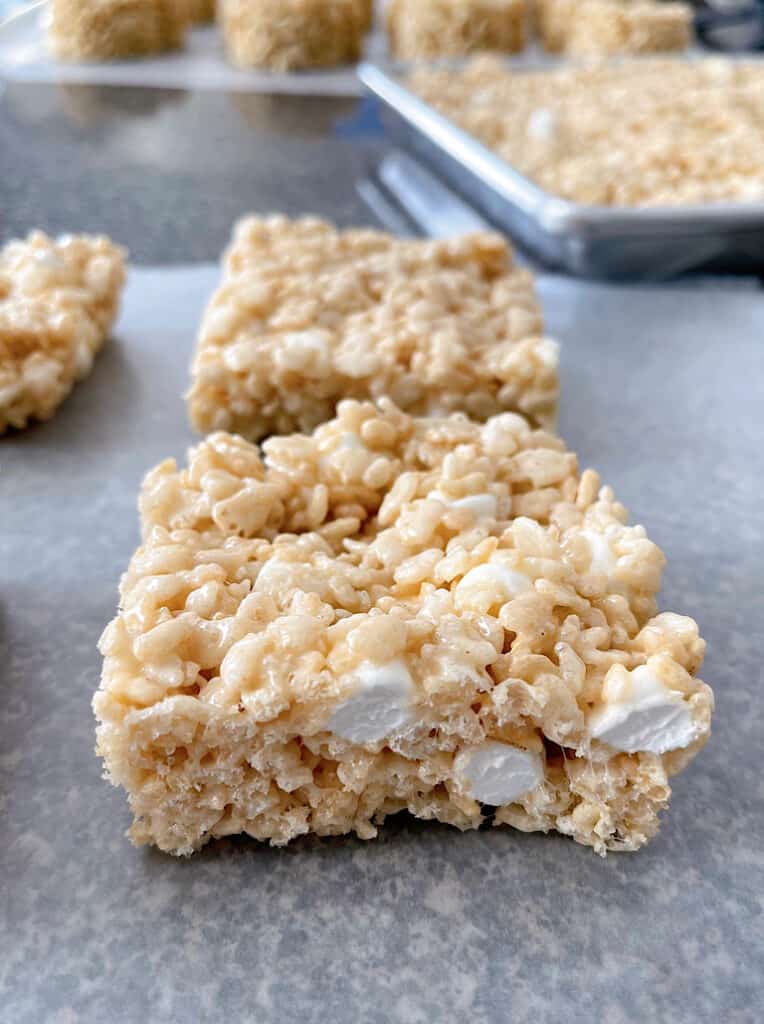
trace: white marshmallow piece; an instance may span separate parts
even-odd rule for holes
[[[404,662],[400,659],[395,659],[385,664],[363,662],[353,674],[354,692],[349,698],[335,707],[326,727],[338,737],[357,744],[376,743],[393,738],[418,721],[411,705],[417,693],[414,682]]]
[[[667,688],[648,665],[640,666],[630,672],[621,665],[615,665],[608,671],[603,688],[603,704],[590,713],[588,720],[588,730],[591,737],[599,740],[622,752],[631,753],[644,752],[658,755],[686,747],[698,737],[700,727],[693,719],[690,707],[680,692]]]
[[[483,614],[496,605],[502,605],[533,588],[532,582],[528,576],[494,560],[476,567],[467,572],[454,590],[454,601],[459,609],[473,611]]]
[[[428,499],[438,501],[450,509],[466,509],[473,513],[476,518],[495,518],[498,504],[496,497],[489,493],[470,495],[457,499],[452,499],[437,490],[427,494]]]
[[[538,108],[532,112],[527,121],[526,130],[528,137],[537,141],[548,143],[554,141],[558,127],[558,120],[556,115],[553,111],[546,108]]]
[[[329,336],[325,332],[311,330],[287,334],[283,337],[281,346],[274,351],[274,363],[281,370],[299,372],[308,378],[320,378],[326,376],[331,369],[331,357]]]
[[[502,742],[488,740],[477,746],[460,752],[455,759],[454,770],[456,778],[468,795],[484,804],[499,806],[515,802],[540,785],[544,777],[543,761],[540,754]]]
[[[617,566],[617,557],[613,552],[609,538],[605,534],[590,530],[584,530],[581,535],[586,539],[591,555],[590,572],[611,576]]]

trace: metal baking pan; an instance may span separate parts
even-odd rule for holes
[[[549,194],[513,169],[498,156],[407,89],[397,75],[367,61],[359,66],[359,76],[367,89],[380,100],[383,123],[396,144],[416,155],[489,219],[545,265],[580,276],[602,279],[663,280],[691,270],[764,274],[764,203],[723,203],[665,208],[638,209],[580,205]]]

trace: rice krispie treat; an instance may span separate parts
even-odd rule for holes
[[[365,0],[278,0],[220,0],[219,12],[228,58],[235,65],[246,68],[261,68],[279,71],[338,66],[357,61],[361,54],[363,36],[368,26]]]
[[[692,619],[655,609],[664,557],[591,470],[582,473],[560,440],[507,413],[480,425],[463,417],[413,419],[384,401],[341,403],[336,419],[308,434],[269,439],[260,451],[239,437],[216,432],[190,453],[187,469],[168,459],[146,476],[140,500],[143,540],[121,582],[121,610],[102,635],[103,676],[94,700],[99,748],[112,783],[125,787],[135,818],[132,839],[186,855],[212,838],[242,833],[280,845],[303,833],[374,835],[385,816],[403,810],[470,830],[487,818],[528,831],[554,829],[598,850],[635,850],[654,834],[670,793],[669,776],[685,765],[708,739],[714,695],[696,676],[705,648]]]
[[[30,419],[47,420],[71,390],[76,381],[86,376],[114,321],[125,276],[124,251],[104,237],[64,236],[55,241],[36,230],[25,240],[13,240],[0,250],[0,435],[9,427],[23,428]]]
[[[391,0],[387,10],[387,23],[391,48],[396,57],[405,60],[424,60],[441,57],[457,56],[478,51],[519,52],[525,48],[527,8],[525,0]]]
[[[62,60],[81,61],[100,61],[137,57],[179,48],[183,46],[190,15],[189,0],[51,0],[48,38],[55,56]]]
[[[562,52],[565,48],[569,30],[575,10],[581,6],[581,0],[534,0],[534,27],[545,49],[550,52]]]
[[[204,23],[214,21],[216,12],[216,0],[189,0],[190,6],[190,20],[194,23]]]
[[[546,50],[553,52],[565,52],[576,55],[605,55],[650,53],[685,50],[692,41],[693,12],[690,4],[678,2],[663,3],[652,0],[536,0],[536,28]]]
[[[665,3],[647,2],[619,3],[612,0],[585,0],[578,5],[568,31],[565,48],[567,54],[579,56],[653,53],[686,50],[692,40],[693,14],[691,6],[685,3]]]
[[[751,201],[764,199],[764,101],[764,65],[718,57],[690,60],[676,56],[589,62],[530,73],[512,70],[503,60],[489,56],[472,59],[459,71],[420,69],[410,76],[410,88],[547,192],[582,204],[633,207],[674,206],[732,200]]]
[[[514,266],[506,240],[489,232],[447,241],[400,240],[381,232],[365,229],[342,231],[313,217],[294,221],[275,215],[265,219],[249,217],[238,224],[224,262],[223,282],[205,312],[193,365],[189,407],[192,422],[201,433],[223,428],[257,440],[269,434],[308,430],[331,418],[341,397],[374,398],[388,395],[402,408],[418,414],[464,410],[478,420],[503,411],[520,411],[544,425],[553,423],[558,395],[557,345],[541,335],[542,324],[531,273]]]

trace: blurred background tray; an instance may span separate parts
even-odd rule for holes
[[[364,62],[359,68],[359,78],[380,103],[383,123],[391,139],[435,171],[498,227],[525,246],[541,263],[581,276],[605,279],[664,279],[694,270],[757,273],[764,269],[764,203],[724,203],[656,209],[637,209],[583,206],[546,193],[408,89],[398,70]]]

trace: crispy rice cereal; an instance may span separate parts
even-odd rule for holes
[[[13,240],[0,250],[0,435],[9,427],[23,428],[31,418],[47,420],[71,390],[75,382],[87,375],[116,315],[125,274],[124,251],[104,237],[64,236],[55,241],[36,230],[25,240]]]
[[[764,197],[764,158],[761,141],[764,130],[764,68],[754,62],[735,62],[719,57],[691,60],[667,57],[601,62],[534,73],[514,72],[495,57],[474,58],[460,73],[421,69],[410,77],[413,90],[550,193],[585,204],[613,206],[670,206],[730,200],[751,201]]]
[[[613,0],[586,0],[578,6],[569,29],[565,48],[567,53],[578,56],[656,53],[686,50],[692,41],[693,11],[687,3],[664,3],[648,2],[620,3]]]
[[[278,0],[220,0],[220,16],[228,58],[239,67],[256,67],[278,71],[337,66],[357,61],[361,54],[363,36],[368,26],[365,0]]]
[[[485,233],[447,241],[400,240],[369,229],[341,231],[313,217],[295,221],[275,216],[243,219],[235,228],[232,244],[225,257],[223,279],[204,316],[193,366],[189,405],[192,422],[200,432],[226,428],[256,441],[267,434],[310,429],[331,418],[341,397],[377,398],[387,394],[401,407],[416,414],[463,410],[479,420],[502,411],[520,411],[546,426],[553,422],[558,394],[557,344],[541,337],[542,323],[530,273],[513,265],[511,252],[501,236]]]
[[[396,57],[405,60],[424,60],[441,57],[457,56],[480,51],[519,52],[525,48],[527,8],[525,0],[406,0],[391,0],[387,10],[387,23],[391,47]]]
[[[190,18],[189,0],[51,0],[48,36],[53,53],[61,60],[97,61],[136,57],[180,48],[184,45],[186,29]]]
[[[94,700],[99,751],[113,783],[125,787],[135,818],[132,839],[186,855],[212,838],[242,833],[280,845],[305,832],[373,837],[385,816],[402,810],[469,829],[482,823],[486,804],[497,808],[495,822],[530,831],[555,829],[599,851],[636,849],[654,834],[670,793],[668,777],[689,761],[708,738],[714,695],[696,677],[705,646],[692,619],[655,610],[664,557],[591,470],[579,475],[575,458],[554,435],[533,429],[517,414],[503,414],[480,426],[459,414],[447,419],[412,419],[385,399],[377,405],[347,400],[315,434],[270,439],[259,449],[235,436],[217,432],[191,452],[185,470],[169,459],[147,475],[140,499],[143,541],[121,581],[121,610],[102,635],[103,680]]]

